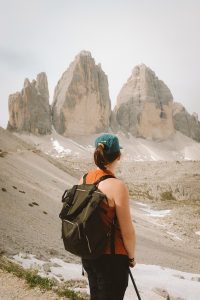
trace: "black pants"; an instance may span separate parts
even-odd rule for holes
[[[126,289],[128,285],[128,257],[125,255],[104,255],[99,258],[94,260],[90,260],[82,259],[83,266],[88,275],[89,284],[90,290],[90,300],[122,300],[124,296]]]

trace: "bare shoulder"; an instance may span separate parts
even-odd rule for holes
[[[101,184],[103,185],[101,186],[107,186],[114,191],[116,192],[114,193],[124,192],[128,192],[128,188],[126,184],[121,180],[116,178],[110,178],[100,183]]]
[[[100,182],[98,186],[99,189],[106,194],[111,200],[111,198],[115,198],[118,196],[124,196],[128,194],[128,188],[126,184],[121,180],[117,178],[110,178]],[[81,177],[78,183],[78,184],[82,184],[83,182],[83,177]]]
[[[78,184],[82,184],[83,182],[83,176],[82,176],[79,181]]]
[[[118,188],[127,188],[127,186],[123,180],[116,178],[111,178],[109,179],[111,184],[112,181],[112,184],[116,185]]]
[[[113,199],[117,208],[118,211],[121,208],[125,209],[123,208],[126,206],[128,206],[129,198],[129,193],[127,185],[121,180],[117,179],[116,180],[115,185],[113,189],[112,196],[113,194]]]
[[[117,192],[123,192],[127,193],[128,192],[128,188],[124,181],[123,181],[119,179],[114,179],[115,188]]]

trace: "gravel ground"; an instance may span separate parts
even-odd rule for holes
[[[76,262],[80,260],[65,252],[60,236],[61,232],[61,225],[58,215],[61,208],[61,197],[64,190],[76,182],[78,177],[84,173],[88,168],[92,166],[91,162],[86,160],[82,162],[77,161],[48,159],[33,147],[21,141],[7,132],[0,130],[0,147],[1,151],[0,160],[0,248],[8,257],[21,252],[34,254],[40,259],[48,259],[52,257],[59,257],[68,262]],[[129,186],[132,200],[133,218],[136,227],[137,237],[137,262],[145,264],[153,264],[189,272],[199,273],[200,267],[199,253],[200,245],[200,237],[194,233],[200,231],[200,208],[199,185],[200,161],[190,162],[176,162],[126,163],[121,162],[118,172],[118,176],[123,178]],[[12,295],[6,297],[4,292],[6,279],[10,282],[11,288],[20,281],[9,274],[4,274],[1,271],[0,276],[0,299],[19,299]],[[147,214],[137,202],[141,202],[155,210],[167,209],[171,210],[170,214],[162,218],[156,218]],[[158,196],[163,190],[171,186],[171,190],[175,198],[162,200]],[[65,172],[64,165],[70,170],[70,174]],[[24,288],[21,299],[28,289]],[[33,291],[34,297],[38,296]],[[179,189],[175,193],[175,187]],[[147,190],[151,192],[148,195]]]
[[[43,292],[38,288],[29,288],[27,284],[26,284],[24,280],[20,279],[13,275],[4,271],[0,270],[0,299],[3,300],[12,300],[16,299],[25,300],[23,299],[30,300],[55,300],[62,299],[57,296],[57,295],[52,292]]]

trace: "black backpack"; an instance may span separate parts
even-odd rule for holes
[[[113,224],[110,226],[105,225],[102,220],[102,213],[106,213],[101,204],[102,201],[107,199],[106,195],[99,190],[97,186],[100,182],[108,178],[116,178],[112,175],[105,175],[92,184],[86,184],[86,179],[87,173],[83,177],[83,184],[79,185],[75,185],[70,189],[65,191],[62,197],[63,207],[59,215],[62,221],[62,237],[65,249],[71,253],[86,259],[94,259],[103,254],[104,249],[107,241],[113,231],[115,217],[113,220]]]

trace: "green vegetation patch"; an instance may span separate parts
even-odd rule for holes
[[[136,188],[129,188],[129,194],[131,198],[136,199],[146,199],[153,200],[154,198],[150,193],[148,190],[143,190]]]
[[[195,209],[194,216],[200,217],[200,209],[197,209],[196,211]]]
[[[72,280],[68,281],[66,281],[62,284],[56,284],[56,282],[52,279],[42,277],[37,274],[37,270],[28,269],[24,269],[19,265],[9,260],[5,257],[4,256],[0,256],[0,269],[1,269],[13,274],[19,278],[24,279],[29,286],[31,288],[38,287],[43,291],[49,291],[51,290],[59,296],[62,297],[66,297],[67,299],[76,300],[87,300],[89,299],[88,295],[87,295],[80,293],[74,292],[73,290],[69,289],[69,287],[73,288],[77,285],[73,285],[73,281]]]
[[[165,201],[166,200],[175,200],[177,199],[173,196],[172,191],[167,191],[163,192],[160,194],[161,200]]]

